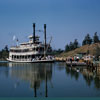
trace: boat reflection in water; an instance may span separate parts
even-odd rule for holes
[[[0,63],[0,97],[100,97],[100,67],[81,67],[68,67],[67,68],[66,63],[57,62],[59,63],[9,63],[5,62],[7,63]]]
[[[52,76],[52,63],[34,63],[36,64],[28,63],[9,63],[9,67],[11,68],[10,70],[10,74],[12,77],[16,77],[22,80],[29,81],[30,83],[30,87],[34,89],[34,97],[37,97],[37,89],[39,89],[42,82],[45,82],[45,87],[44,89],[45,93],[45,97],[48,97],[47,81],[50,80],[51,80]]]

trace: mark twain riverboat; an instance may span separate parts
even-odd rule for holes
[[[49,42],[47,45],[46,40],[46,24],[44,24],[44,43],[40,42],[39,39],[40,37],[35,35],[35,23],[33,23],[33,36],[29,36],[29,42],[21,43],[20,45],[11,47],[10,50],[9,54],[9,58],[7,58],[8,61],[13,62],[31,62],[29,63],[34,62],[53,62],[54,60],[55,59],[51,56],[50,55],[51,51],[52,53],[52,49]]]

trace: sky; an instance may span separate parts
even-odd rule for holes
[[[27,37],[33,33],[32,23],[36,23],[36,30],[43,30],[43,25],[46,24],[47,24],[47,35],[48,43],[52,35],[52,40],[51,44],[54,50],[59,48],[64,49],[66,44],[69,44],[71,40],[73,43],[74,39],[78,39],[79,43],[81,44],[82,41],[88,32],[93,38],[94,33],[97,32],[100,37],[100,0],[0,0],[0,49],[4,48],[7,44],[9,47],[17,43],[13,40],[13,36],[16,36],[17,39],[18,37],[19,43],[26,41],[28,41],[28,39]],[[43,41],[43,33],[41,32],[36,32],[36,34],[40,36],[41,41]]]

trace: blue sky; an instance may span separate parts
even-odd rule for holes
[[[90,33],[91,37],[93,36],[94,32],[96,32],[97,30],[99,37],[100,35],[100,0],[0,0],[0,44],[0,49],[1,49],[7,44],[9,47],[15,43],[15,41],[13,41],[13,37],[14,35],[19,38],[19,42],[23,42],[28,40],[27,37],[28,35],[32,34],[33,30],[32,29],[32,23],[35,22],[36,24],[36,29],[43,29],[43,24],[47,24],[47,33],[48,41],[52,35],[53,38],[52,43],[51,42],[53,48],[56,49],[60,48],[64,49],[66,44],[70,42],[70,41],[74,41],[75,38],[77,38],[80,43],[84,38],[84,36],[88,33]],[[37,32],[35,33],[41,36],[41,41],[43,38],[43,33],[37,33]]]

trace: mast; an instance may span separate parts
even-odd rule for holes
[[[45,97],[48,97],[48,90],[47,81],[47,77],[46,66],[45,69]]]
[[[37,97],[37,92],[36,89],[37,91],[36,86],[36,80],[34,83],[34,97]]]
[[[35,23],[33,23],[33,43],[35,43]]]
[[[46,24],[44,24],[44,58],[46,55]]]

